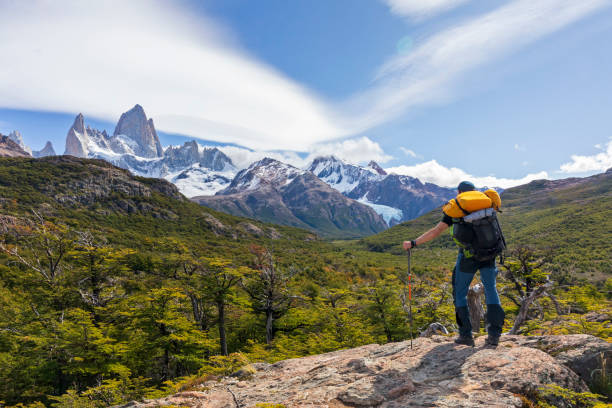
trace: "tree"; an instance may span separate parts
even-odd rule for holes
[[[406,325],[405,314],[401,308],[397,292],[398,282],[391,276],[385,277],[381,275],[380,279],[376,279],[363,288],[362,292],[365,296],[367,301],[366,306],[366,312],[374,324],[382,326],[387,342],[391,342],[399,337],[403,337],[404,333],[399,334],[399,330],[404,331],[407,329]]]
[[[288,285],[289,281],[292,277],[292,273],[278,267],[274,262],[271,254],[266,248],[255,246],[251,246],[250,250],[255,256],[255,265],[256,273],[248,274],[249,278],[242,280],[241,286],[247,293],[251,299],[251,307],[256,313],[263,314],[265,318],[266,338],[266,343],[269,344],[273,341],[275,333],[274,325],[274,321],[285,315],[292,306],[293,297],[289,294]]]
[[[254,272],[250,269],[243,266],[236,267],[228,260],[217,258],[209,258],[203,257],[199,259],[198,268],[193,272],[199,275],[204,296],[209,296],[216,306],[217,310],[217,321],[219,332],[219,338],[221,354],[228,355],[226,328],[226,306],[234,287],[244,278]]]
[[[46,221],[42,215],[33,210],[33,217],[26,219],[21,224],[9,225],[4,217],[0,226],[3,237],[0,241],[0,250],[28,268],[38,273],[50,287],[57,285],[65,268],[65,258],[74,245],[76,235],[68,227]]]
[[[129,344],[131,356],[135,366],[140,368],[141,374],[145,374],[161,382],[180,376],[195,372],[202,365],[204,355],[211,347],[211,343],[195,326],[186,316],[189,310],[187,299],[180,288],[163,287],[158,289],[151,289],[147,294],[134,297],[131,309],[128,313],[130,318],[125,329],[130,338]]]
[[[519,310],[512,328],[508,334],[517,334],[521,326],[528,318],[529,309],[534,302],[543,295],[549,296],[558,307],[558,303],[552,294],[548,292],[552,287],[553,283],[549,278],[550,274],[545,270],[552,260],[552,251],[538,251],[531,247],[525,246],[520,246],[513,250],[510,255],[501,266],[505,271],[504,275],[512,284],[517,296],[512,295],[505,290],[501,293],[518,306]]]
[[[135,251],[128,249],[118,249],[108,246],[105,239],[97,239],[88,232],[78,232],[78,237],[73,250],[69,252],[68,257],[75,266],[73,279],[83,301],[91,310],[94,314],[94,318],[98,320],[96,309],[107,305],[112,300],[119,296],[119,283],[127,269],[124,258]]]

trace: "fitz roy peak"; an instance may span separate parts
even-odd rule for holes
[[[141,105],[137,105],[127,112],[123,113],[115,129],[113,136],[109,136],[105,131],[99,131],[85,126],[83,114],[78,114],[67,136],[65,154],[80,157],[88,157],[98,154],[110,153],[114,155],[126,154],[146,158],[155,158],[163,156],[163,150],[151,119],[148,119]]]
[[[114,138],[124,135],[135,142],[134,150],[134,154],[141,157],[151,158],[163,156],[163,150],[153,123],[153,119],[147,119],[146,115],[142,107],[137,104],[130,110],[122,114],[116,127],[113,136]]]
[[[375,233],[401,222],[415,218],[441,205],[455,195],[454,189],[443,188],[427,183],[423,184],[416,178],[386,173],[377,163],[372,162],[366,167],[351,165],[332,156],[316,158],[307,168],[301,169],[267,158],[253,164],[239,172],[229,157],[216,147],[205,147],[192,140],[179,146],[162,147],[152,120],[148,118],[139,104],[121,115],[112,135],[87,126],[82,114],[78,114],[66,137],[66,154],[80,157],[104,159],[139,176],[163,178],[175,184],[183,194],[204,205],[233,214],[312,230],[326,236],[343,237],[356,237]]]
[[[80,157],[104,159],[139,176],[165,178],[176,185],[182,193],[189,197],[200,195],[211,195],[229,184],[237,171],[230,158],[216,148],[202,147],[194,141],[187,142],[181,146],[170,146],[163,150],[152,119],[148,118],[140,105],[136,105],[130,110],[122,114],[111,137],[105,130],[101,131],[85,125],[85,120],[82,114],[78,114],[67,135],[65,154]]]

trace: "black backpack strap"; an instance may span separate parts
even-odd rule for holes
[[[466,215],[468,215],[471,213],[467,211],[460,205],[460,204],[458,200],[455,198],[454,200],[459,209]]]

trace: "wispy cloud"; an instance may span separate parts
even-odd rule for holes
[[[525,147],[518,144],[515,144],[514,147],[515,150],[518,151],[524,151],[526,150]]]
[[[404,154],[413,158],[415,158],[420,157],[412,150],[404,147],[400,147],[400,149]]]
[[[254,148],[271,148],[304,150],[314,143],[326,141],[346,134],[330,119],[328,106],[304,87],[256,59],[240,48],[224,28],[206,17],[179,8],[175,2],[156,0],[117,0],[95,1],[64,0],[60,1],[0,1],[0,53],[4,62],[0,65],[0,107],[55,111],[74,113],[82,111],[89,116],[115,121],[121,112],[138,103],[144,106],[160,130],[189,135],[206,139],[240,144]]]
[[[371,88],[351,99],[343,106],[346,126],[350,126],[354,133],[386,122],[398,116],[410,108],[441,102],[451,98],[455,87],[466,73],[518,50],[545,36],[557,31],[611,4],[611,0],[514,0],[495,10],[439,32],[426,40],[411,53],[394,57],[382,66]]]
[[[341,103],[330,103],[243,50],[228,30],[205,16],[182,9],[174,2],[159,0],[56,1],[44,0],[34,2],[0,1],[0,54],[6,63],[0,64],[0,107],[75,113],[81,111],[90,116],[115,122],[121,112],[138,103],[144,106],[160,130],[211,140],[240,144],[256,150],[283,149],[306,152],[323,143],[358,134],[393,119],[410,108],[437,102],[449,97],[463,74],[529,44],[610,4],[612,0],[514,0],[495,10],[439,32],[424,41],[408,54],[398,56],[383,64],[369,89]],[[413,15],[437,12],[458,4],[462,0],[387,0],[393,10],[413,10]]]
[[[571,155],[571,161],[566,163],[561,166],[561,172],[566,173],[582,173],[598,171],[605,171],[610,168],[612,168],[612,137],[607,144],[605,150],[601,152],[590,156],[580,155]],[[596,145],[596,148],[603,150],[602,145]]]
[[[390,8],[393,13],[398,15],[407,17],[418,20],[429,17],[452,9],[464,3],[466,3],[470,0],[383,0]]]
[[[500,178],[493,176],[485,176],[483,177],[471,175],[463,170],[455,167],[446,167],[440,164],[435,159],[412,166],[398,166],[385,169],[387,172],[415,177],[424,182],[430,182],[441,186],[450,187],[455,187],[462,181],[467,180],[471,181],[478,187],[496,187],[507,188],[527,183],[533,180],[548,178],[548,173],[544,171],[532,174],[529,174],[524,177],[516,179],[504,178]]]

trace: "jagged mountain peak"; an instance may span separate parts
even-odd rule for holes
[[[128,111],[123,113],[120,118],[113,133],[113,137],[118,137],[123,134],[136,143],[134,153],[138,156],[149,158],[159,157],[163,157],[163,150],[154,126],[152,119],[148,119],[144,110],[138,103],[133,108]]]
[[[378,163],[374,161],[370,161],[368,165],[368,167],[372,169],[378,173],[380,175],[386,176],[388,174]]]
[[[30,157],[30,154],[23,149],[22,149],[20,145],[11,138],[7,136],[0,134],[0,157]]]
[[[49,141],[48,140],[42,150],[32,152],[32,155],[37,158],[49,156],[54,156],[57,154],[56,153],[51,142]]]
[[[72,129],[82,134],[85,132],[86,128],[85,129],[84,119],[84,115],[80,112],[76,117],[72,126]]]
[[[349,193],[361,183],[372,178],[379,179],[383,176],[370,169],[346,163],[332,155],[328,156],[323,156],[315,158],[307,168],[311,172],[335,189],[345,194]]]
[[[83,113],[79,113],[76,117],[67,134],[65,145],[65,155],[69,155],[77,157],[87,157],[89,153],[89,140],[85,126]]]
[[[19,145],[23,150],[29,154],[33,154],[30,148],[24,143],[23,138],[20,132],[16,130],[14,130],[8,135],[8,139],[9,138]]]
[[[276,189],[286,185],[302,174],[306,173],[306,171],[269,157],[264,158],[251,164],[248,168],[241,170],[227,188],[217,193],[226,195],[268,186]]]

